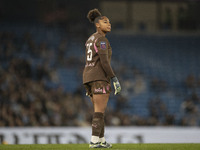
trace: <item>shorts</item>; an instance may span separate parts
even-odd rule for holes
[[[91,82],[84,84],[86,91],[86,95],[91,96],[91,98],[93,94],[106,94],[111,93],[111,87],[110,83],[109,83],[105,81],[95,81]]]

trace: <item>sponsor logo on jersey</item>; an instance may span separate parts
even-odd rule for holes
[[[107,49],[106,48],[106,42],[105,41],[101,41],[100,44],[100,48],[103,50]]]
[[[91,67],[95,66],[95,63],[93,62],[91,63],[86,63],[85,67]]]

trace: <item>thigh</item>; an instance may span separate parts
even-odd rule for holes
[[[104,113],[107,106],[107,105],[109,98],[111,90],[111,86],[110,83],[109,83],[105,81],[96,81],[92,83],[92,86],[91,91],[93,96],[92,96],[94,107],[94,111],[97,112],[102,112]]]
[[[110,94],[94,94],[92,98],[93,99],[94,109],[95,112],[100,112],[104,113],[106,109]]]
[[[92,102],[94,107],[94,111],[97,112],[102,112],[104,113],[107,106],[107,102],[108,102],[111,90],[111,86],[110,83],[109,83],[105,81],[96,81],[92,82],[85,84],[84,85],[86,89],[86,91]]]

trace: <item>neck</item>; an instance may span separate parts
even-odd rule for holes
[[[98,33],[104,36],[105,37],[106,36],[106,32],[104,32],[98,28],[97,29],[97,33]]]

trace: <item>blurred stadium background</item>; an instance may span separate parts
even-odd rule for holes
[[[0,127],[39,127],[89,127],[91,122],[92,106],[88,99],[85,95],[85,91],[82,85],[82,72],[84,65],[84,55],[85,49],[84,44],[90,34],[96,31],[94,27],[86,18],[87,13],[90,9],[97,8],[105,15],[109,18],[112,24],[112,32],[107,35],[113,49],[112,65],[122,85],[122,94],[118,96],[111,95],[106,114],[106,125],[122,127],[129,126],[135,126],[196,127],[200,127],[200,16],[200,0],[194,0],[90,0],[86,1],[78,0],[0,0],[0,112]],[[0,142],[3,142],[4,135],[0,134]]]

